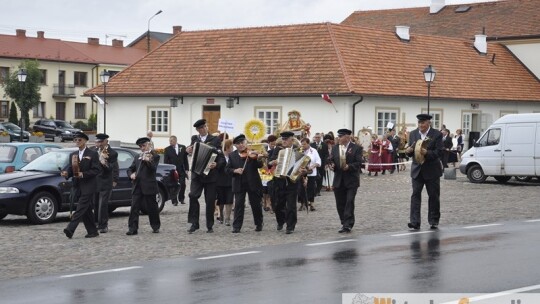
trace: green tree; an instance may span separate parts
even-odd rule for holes
[[[29,111],[34,107],[38,105],[41,99],[40,89],[41,87],[41,73],[38,61],[34,60],[24,60],[19,66],[19,70],[15,70],[2,84],[4,88],[6,96],[15,101],[21,112],[21,117],[24,121],[23,129],[28,129],[29,125]],[[17,76],[20,69],[25,69],[27,73],[27,77],[25,83],[20,83]]]
[[[15,103],[13,102],[11,102],[10,110],[9,115],[9,122],[13,123],[17,125],[19,124],[18,117],[17,108]]]

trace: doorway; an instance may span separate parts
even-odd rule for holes
[[[220,117],[221,112],[220,111],[220,106],[218,105],[203,105],[203,117],[207,122],[208,129],[210,134],[212,134],[218,132],[218,124]]]

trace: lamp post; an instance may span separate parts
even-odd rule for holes
[[[147,53],[151,52],[150,51],[150,22],[153,18],[163,12],[161,11],[163,10],[159,10],[158,12],[153,15],[153,16],[149,18],[148,22],[147,33]]]
[[[425,80],[428,86],[428,99],[427,110],[427,114],[430,114],[430,87],[432,82],[434,81],[436,73],[435,69],[430,65],[427,65],[429,66],[425,68],[423,72]]]
[[[109,72],[106,70],[105,70],[100,74],[101,82],[103,83],[104,87],[104,96],[103,105],[104,109],[103,114],[104,112],[103,123],[103,133],[106,133],[106,108],[107,104],[106,97],[106,90],[107,84],[109,80],[110,76]]]
[[[20,88],[21,100],[24,96],[24,92],[23,91],[25,82],[27,77],[27,73],[26,69],[20,69],[17,75],[18,80],[20,84]],[[23,136],[24,132],[23,133],[25,123],[24,118],[24,114],[23,116],[24,111],[23,107],[20,107],[21,113],[21,126],[20,137],[20,141],[23,142],[24,140]],[[21,101],[21,105],[23,105],[22,99]]]

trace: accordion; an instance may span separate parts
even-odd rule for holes
[[[215,148],[209,145],[200,142],[196,142],[193,146],[192,160],[191,167],[191,172],[200,175],[208,175],[210,168],[208,167],[210,163],[214,162],[217,156]]]
[[[305,168],[309,164],[310,160],[309,156],[298,153],[291,148],[286,148],[279,151],[276,168],[274,172],[274,177],[289,177],[292,182],[294,183],[300,175],[300,169]]]

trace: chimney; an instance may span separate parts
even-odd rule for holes
[[[431,1],[430,10],[430,14],[435,14],[441,11],[445,6],[445,0],[433,0]]]
[[[182,30],[182,26],[173,26],[173,35],[175,35],[181,32]]]
[[[483,55],[487,54],[487,44],[486,40],[487,36],[484,34],[478,34],[476,35],[475,36],[474,47],[475,47],[477,51]]]
[[[396,34],[399,38],[400,40],[405,41],[410,41],[410,27],[408,26],[396,26]]]
[[[88,44],[91,45],[99,45],[99,38],[94,38],[88,37]]]
[[[43,39],[45,38],[44,35],[44,31],[37,31],[37,38]]]
[[[20,29],[16,29],[16,37],[26,37],[26,30]]]
[[[113,47],[117,47],[122,48],[123,46],[123,40],[113,39],[112,41],[112,45]]]

